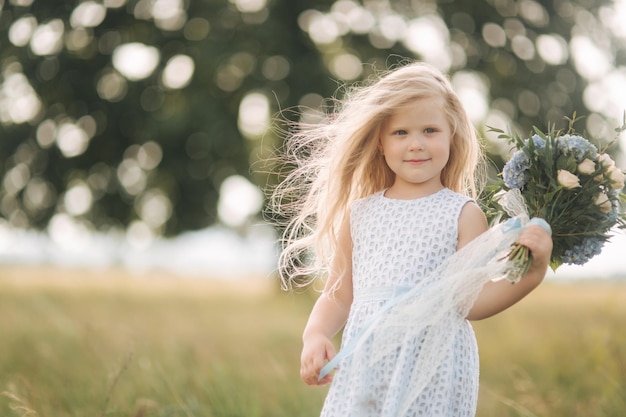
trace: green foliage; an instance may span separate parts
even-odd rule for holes
[[[5,3],[0,20],[0,84],[13,73],[23,74],[42,101],[41,112],[28,123],[5,120],[0,123],[0,175],[6,176],[19,164],[28,165],[28,174],[11,187],[0,190],[3,203],[0,207],[0,214],[16,226],[44,228],[55,213],[68,211],[63,202],[64,193],[79,181],[89,185],[94,202],[90,211],[74,215],[81,223],[102,229],[125,227],[135,220],[145,220],[140,210],[146,195],[156,192],[166,197],[166,217],[162,223],[150,224],[155,233],[173,234],[210,225],[217,221],[216,208],[220,185],[226,177],[236,174],[251,178],[250,163],[257,151],[237,128],[239,104],[246,94],[257,89],[279,98],[281,106],[293,106],[314,85],[319,93],[330,94],[328,77],[307,40],[297,34],[297,16],[305,5],[292,2],[270,6],[265,17],[255,20],[226,0],[183,4],[183,24],[173,28],[163,28],[149,12],[150,2],[128,1],[121,7],[106,9],[106,18],[95,27],[78,28],[70,22],[72,14],[81,1],[35,0],[28,8]],[[72,47],[66,45],[54,53],[42,56],[32,53],[30,45],[16,46],[9,41],[9,29],[14,22],[31,16],[41,23],[58,20],[65,27],[64,36],[85,36],[83,45]],[[121,78],[111,59],[116,46],[135,41],[156,48],[160,55],[157,67],[149,77],[134,81]],[[46,141],[38,128],[49,119],[57,128],[63,123],[77,123],[86,120],[95,125],[86,151],[69,157],[60,151],[58,139]],[[168,60],[180,54],[192,58],[196,68],[189,84],[181,88],[168,88],[163,84],[162,75]],[[292,68],[282,79],[267,79],[262,66],[274,57],[286,57]],[[138,154],[146,143],[156,145],[157,166],[142,166]],[[38,198],[27,188],[30,182],[40,185]],[[131,161],[130,171],[124,180],[124,161]]]
[[[607,153],[601,151],[587,139],[577,134],[573,126],[578,120],[575,113],[572,118],[567,118],[569,125],[568,131],[553,130],[543,132],[536,128],[533,137],[523,139],[516,133],[509,135],[498,129],[493,129],[499,136],[513,144],[517,150],[506,164],[502,173],[502,183],[489,190],[490,196],[486,201],[488,216],[505,218],[518,216],[523,213],[513,213],[499,197],[506,190],[519,191],[528,216],[544,219],[551,227],[554,246],[550,263],[554,270],[564,263],[583,264],[599,253],[603,243],[609,239],[612,227],[626,227],[626,213],[620,202],[624,197],[624,175]],[[526,268],[528,264],[528,249],[516,245],[510,256]],[[617,132],[624,130],[624,125]]]
[[[474,0],[459,2],[349,2],[297,0],[269,0],[256,9],[246,9],[255,3],[223,0],[170,2],[170,7],[144,0],[122,0],[103,3],[59,0],[3,1],[0,16],[0,88],[6,88],[0,107],[0,215],[14,226],[45,228],[55,214],[66,213],[85,226],[98,229],[123,228],[139,219],[159,235],[204,227],[218,221],[216,208],[221,182],[231,174],[243,175],[262,187],[275,179],[250,167],[280,140],[272,133],[250,138],[240,127],[240,104],[250,92],[265,95],[272,113],[295,118],[285,110],[301,104],[316,109],[323,97],[341,94],[344,83],[367,78],[374,71],[383,69],[407,58],[444,60],[451,73],[475,74],[485,86],[484,101],[524,129],[546,125],[562,115],[586,109],[581,97],[587,84],[571,59],[547,64],[534,47],[544,35],[567,42],[582,30],[606,40],[613,36],[596,16],[608,2],[601,0],[567,0],[548,3]],[[112,63],[116,47],[137,42],[154,49],[160,55],[153,72],[141,79],[129,79]],[[162,81],[169,60],[178,56],[190,57],[195,67],[187,85],[171,87]],[[85,150],[61,151],[71,141],[86,139],[59,132],[62,126],[76,126],[88,137]],[[434,56],[428,55],[430,40],[408,39],[407,35],[425,30],[439,33],[443,43]],[[86,186],[92,197],[78,201],[84,207],[71,207],[65,197],[76,184]],[[624,55],[621,41],[611,46],[617,65]],[[48,29],[48,37],[35,39],[35,29]],[[159,215],[147,214],[155,201],[159,204]],[[78,7],[92,7],[81,19]],[[518,41],[526,42],[527,49],[518,49]]]

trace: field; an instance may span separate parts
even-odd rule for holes
[[[282,294],[270,280],[261,278],[227,282],[204,279],[184,279],[160,273],[131,274],[123,271],[91,271],[6,267],[0,268],[0,417],[51,417],[80,416],[282,417],[317,416],[327,388],[309,388],[298,379],[298,364],[301,331],[314,298],[311,294]],[[592,281],[566,284],[548,281],[518,305],[496,317],[474,324],[481,353],[481,386],[478,416],[611,417],[626,416],[626,282]]]

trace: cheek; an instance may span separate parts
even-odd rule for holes
[[[382,154],[386,156],[389,155],[393,155],[397,153],[398,152],[398,148],[397,143],[394,143],[394,141],[384,140],[382,140],[379,146],[379,148]]]
[[[448,140],[442,145],[443,151],[448,157],[449,160],[450,156],[451,154],[452,156],[452,139],[448,138]]]
[[[443,142],[442,144],[441,142],[437,148],[438,153],[441,157],[446,159],[447,160],[449,159],[452,153],[449,142]]]
[[[449,165],[450,161],[454,159],[455,159],[451,149],[450,148],[446,146],[447,147],[441,147],[439,150],[439,157],[444,167],[448,165]]]

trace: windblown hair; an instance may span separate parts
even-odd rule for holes
[[[474,129],[448,78],[429,64],[415,62],[384,73],[370,84],[353,87],[347,90],[343,100],[335,100],[335,107],[322,122],[311,125],[294,124],[285,139],[283,153],[285,167],[290,170],[273,192],[270,203],[275,214],[283,219],[282,250],[279,260],[279,272],[284,288],[290,288],[296,283],[304,285],[309,281],[328,272],[337,248],[337,236],[341,224],[348,219],[350,206],[353,201],[390,187],[393,183],[395,175],[387,165],[379,149],[381,127],[388,117],[401,108],[423,98],[444,97],[444,111],[452,133],[449,161],[442,171],[441,179],[444,186],[454,191],[476,198],[478,193],[478,168],[482,167],[483,154]]]

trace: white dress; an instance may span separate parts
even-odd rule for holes
[[[470,199],[446,188],[428,196],[413,200],[389,199],[381,192],[355,202],[352,207],[350,223],[353,246],[353,288],[354,298],[349,317],[342,336],[342,348],[359,336],[370,318],[401,288],[413,287],[457,250],[458,222],[462,208]],[[322,410],[322,417],[407,417],[411,416],[446,417],[471,417],[475,415],[478,391],[478,352],[475,338],[471,325],[461,318],[462,322],[444,345],[436,348],[446,350],[432,377],[415,398],[406,398],[416,394],[406,392],[411,383],[410,373],[421,370],[415,368],[416,359],[420,351],[422,336],[404,342],[391,354],[387,354],[373,362],[366,360],[364,355],[350,356],[340,362]],[[369,340],[365,340],[363,350],[367,352]]]

